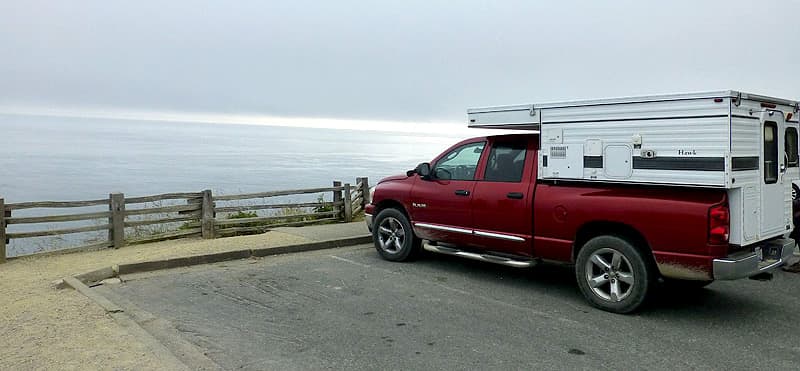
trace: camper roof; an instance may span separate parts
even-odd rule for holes
[[[752,100],[790,106],[797,110],[799,106],[797,101],[741,92],[732,90],[725,90],[721,91],[654,95],[642,96],[611,98],[528,104],[497,106],[468,109],[469,127],[484,128],[539,129],[541,117],[534,113],[541,110],[559,108],[600,106],[623,104],[678,101],[701,99],[726,98],[735,98],[745,100]]]

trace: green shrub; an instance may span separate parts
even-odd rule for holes
[[[258,217],[258,216],[257,212],[253,211],[239,211],[233,214],[229,214],[226,219],[238,219],[253,218]]]
[[[324,203],[324,205],[314,207],[312,211],[316,213],[329,212],[333,211],[334,209],[333,205],[330,203],[326,203],[322,194],[320,194],[317,199],[317,203]]]

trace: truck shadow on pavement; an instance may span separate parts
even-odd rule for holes
[[[774,305],[758,294],[769,282],[758,282],[746,280],[727,282],[715,282],[704,288],[680,289],[657,283],[647,303],[632,315],[649,319],[664,319],[683,318],[694,322],[715,323],[719,324],[740,321],[745,318],[757,319],[761,315],[775,310]],[[586,302],[578,287],[573,266],[543,263],[528,269],[521,269],[473,261],[455,257],[427,254],[412,264],[424,264],[444,272],[462,272],[479,281],[529,292],[533,296],[545,296],[549,300],[554,300],[575,307],[584,312],[599,311]]]

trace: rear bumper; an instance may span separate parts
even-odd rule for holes
[[[795,240],[788,238],[771,240],[763,243],[754,248],[754,251],[750,251],[726,257],[713,260],[713,277],[717,280],[732,280],[750,277],[762,273],[769,272],[785,264],[788,259],[792,256],[795,245]]]

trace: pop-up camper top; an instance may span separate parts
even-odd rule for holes
[[[607,182],[670,186],[726,188],[731,214],[731,243],[742,245],[787,233],[792,227],[792,182],[800,179],[797,139],[800,104],[796,101],[733,91],[679,94],[477,108],[468,110],[469,127],[532,130],[540,130],[540,145],[537,178],[543,181],[562,182]]]

